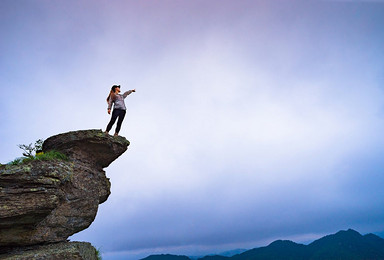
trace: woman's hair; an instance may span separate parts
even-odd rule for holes
[[[108,103],[111,98],[112,98],[112,100],[113,102],[116,98],[115,90],[117,87],[120,88],[120,85],[113,85],[109,94],[106,100],[107,100]]]

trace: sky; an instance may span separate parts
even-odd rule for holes
[[[122,92],[132,89],[137,90],[126,98],[127,113],[120,134],[132,142],[128,150],[105,170],[112,184],[110,198],[99,206],[97,217],[89,228],[71,237],[71,241],[88,241],[101,251],[105,260],[125,259],[132,260],[159,253],[202,255],[240,248],[248,249],[265,245],[277,239],[289,239],[299,243],[308,243],[324,235],[351,228],[363,234],[372,233],[384,235],[384,137],[384,1],[343,1],[321,0],[292,1],[262,0],[162,0],[113,0],[1,0],[0,5],[0,86],[1,90],[0,117],[0,163],[8,163],[23,153],[17,146],[69,131],[105,128],[110,118],[105,100],[112,85],[120,83]]]

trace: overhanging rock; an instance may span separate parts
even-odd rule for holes
[[[110,193],[110,182],[103,169],[125,152],[130,142],[123,137],[114,137],[105,134],[100,130],[83,130],[65,133],[50,137],[43,143],[43,151],[56,150],[67,155],[70,160],[34,161],[19,165],[4,165],[0,167],[0,251],[4,251],[5,248],[59,242],[65,241],[70,236],[89,227],[95,218],[99,204],[107,200]]]

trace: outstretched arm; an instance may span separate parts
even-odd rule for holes
[[[130,93],[137,91],[134,89],[132,90],[126,91],[123,95],[124,99],[125,98],[130,94],[132,94]]]

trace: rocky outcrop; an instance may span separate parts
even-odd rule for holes
[[[63,242],[54,244],[44,245],[32,246],[13,251],[2,255],[0,255],[0,260],[34,260],[38,259],[40,260],[44,259],[49,260],[85,260],[98,259],[98,254],[96,250],[90,243],[84,242]]]
[[[53,160],[47,161],[35,160],[25,164],[0,166],[0,251],[5,251],[10,248],[66,241],[68,237],[88,227],[95,218],[99,204],[105,202],[110,194],[110,182],[103,169],[127,150],[129,143],[124,137],[113,137],[105,134],[100,130],[84,130],[65,133],[50,137],[43,143],[43,152],[53,150],[58,151],[68,156],[69,160]]]
[[[93,167],[102,168],[108,167],[114,160],[127,150],[130,142],[123,137],[119,136],[113,137],[104,133],[100,130],[85,130],[81,131],[75,131],[53,136],[44,141],[43,146],[43,151],[55,150],[68,155],[73,162],[89,164],[93,166]]]

